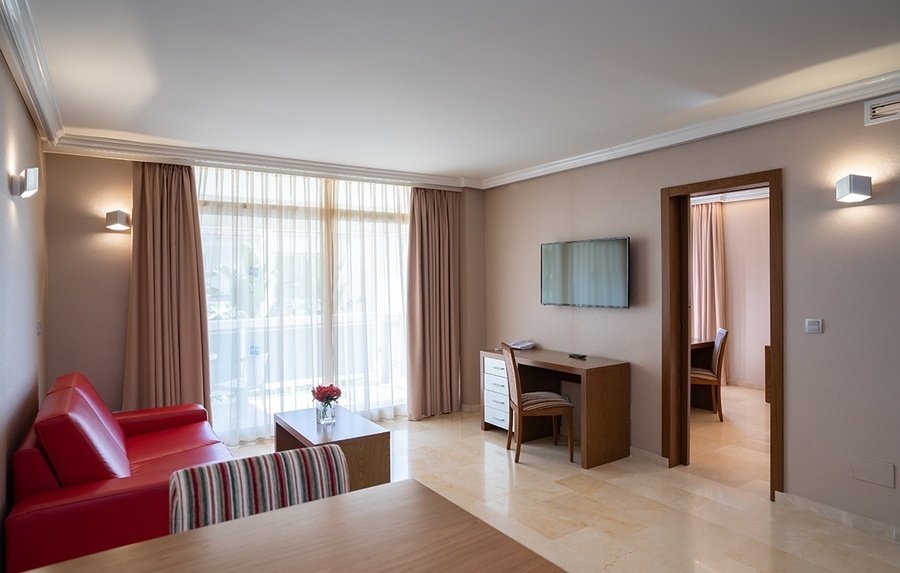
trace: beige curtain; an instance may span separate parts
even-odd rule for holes
[[[207,314],[195,177],[193,167],[144,163],[135,163],[133,167],[133,187],[132,268],[126,343],[125,375],[122,406],[125,410],[187,403],[201,403],[210,411],[209,364]]]
[[[460,280],[459,225],[460,193],[414,188],[411,195],[408,276],[409,287],[408,304],[409,386],[409,419],[414,420],[459,410],[460,400]]]
[[[725,309],[724,233],[721,201],[691,206],[691,338],[715,339],[718,327],[726,328]]]

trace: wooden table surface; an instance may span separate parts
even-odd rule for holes
[[[316,422],[316,412],[315,408],[278,413],[274,415],[275,423],[289,433],[307,447],[350,440],[379,435],[389,435],[389,430],[349,410],[338,405],[336,409],[336,422],[331,424],[321,425]]]
[[[38,571],[79,571],[97,573],[108,571],[252,571],[563,571],[526,547],[413,479],[373,487],[337,496],[114,549],[43,568]]]

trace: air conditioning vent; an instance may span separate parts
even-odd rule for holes
[[[900,119],[900,94],[893,95],[865,102],[865,125],[870,125],[898,119]]]

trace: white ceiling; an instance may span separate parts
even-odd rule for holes
[[[162,155],[219,157],[264,156],[281,165],[334,164],[365,171],[392,170],[479,186],[490,186],[676,143],[900,89],[900,0],[335,0],[2,0],[5,21],[13,20],[12,33],[31,33],[45,60],[33,105],[49,140],[59,146],[160,151]],[[39,51],[19,42],[18,57],[40,63]]]

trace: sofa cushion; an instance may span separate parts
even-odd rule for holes
[[[110,434],[120,445],[124,452],[125,446],[125,435],[120,425],[88,379],[79,372],[73,372],[58,377],[48,392],[48,394],[67,389],[75,389],[95,411],[98,418]]]
[[[132,465],[213,444],[220,443],[219,439],[207,422],[199,422],[146,434],[137,435],[126,440],[126,452]]]
[[[185,468],[233,459],[231,452],[222,442],[217,443],[179,452],[164,456],[132,464],[132,475],[143,477],[149,474],[165,474],[166,478],[173,472]]]
[[[71,388],[63,388],[48,394],[40,409],[34,425],[35,434],[51,468],[62,486],[74,485],[94,481],[130,476],[130,465],[124,447],[108,429],[95,410],[78,390]]]

